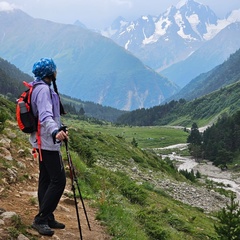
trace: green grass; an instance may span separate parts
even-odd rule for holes
[[[75,127],[92,132],[97,133],[109,134],[113,136],[117,136],[124,139],[129,143],[135,138],[140,148],[153,148],[164,147],[180,143],[186,143],[186,141],[188,134],[187,132],[183,131],[183,129],[177,129],[170,127],[153,126],[149,127],[132,127],[128,126],[122,127],[116,126],[109,124],[99,125],[95,124],[91,124],[85,121],[80,121],[66,120],[66,124],[70,127]]]
[[[163,191],[159,190],[155,190],[147,184],[139,185],[133,182],[125,173],[119,172],[111,172],[103,168],[95,167],[88,169],[82,165],[79,173],[81,188],[85,199],[86,194],[94,206],[98,208],[97,219],[101,221],[107,228],[109,233],[112,235],[114,240],[124,240],[128,239],[135,240],[145,240],[154,239],[159,240],[164,239],[179,240],[183,239],[190,240],[217,239],[216,234],[213,227],[214,221],[211,215],[204,214],[202,210],[182,203],[171,198]],[[76,158],[74,163],[79,161]]]
[[[77,122],[69,119],[66,123],[69,127],[71,153],[78,172],[80,187],[84,198],[90,199],[93,205],[98,208],[97,219],[101,221],[107,228],[114,240],[144,240],[155,239],[159,240],[164,239],[179,240],[184,239],[188,240],[217,239],[213,225],[214,221],[211,215],[206,214],[200,209],[189,206],[173,199],[161,189],[157,189],[147,181],[142,178],[142,183],[135,182],[128,173],[122,170],[120,166],[128,166],[131,158],[134,162],[134,165],[143,172],[151,170],[158,173],[159,178],[173,178],[183,182],[185,178],[177,172],[171,162],[162,161],[161,159],[149,151],[141,150],[141,148],[163,147],[169,145],[186,142],[187,133],[182,130],[165,127],[117,127],[110,124],[102,125],[91,124],[86,122]],[[96,165],[96,161],[104,161],[112,170],[106,169]],[[86,159],[86,152],[91,153],[91,157],[95,159],[90,167]],[[133,137],[137,140],[139,147],[134,147],[130,145]],[[160,141],[158,139],[166,137]]]
[[[211,215],[205,214],[199,209],[184,204],[173,199],[161,189],[157,189],[150,182],[143,178],[136,179],[132,178],[131,167],[136,166],[141,172],[146,173],[150,170],[157,174],[159,180],[162,178],[166,178],[184,181],[185,178],[177,172],[171,162],[161,160],[161,158],[148,150],[142,150],[141,148],[163,147],[169,145],[186,142],[187,133],[182,130],[165,127],[115,127],[110,124],[104,125],[91,124],[86,122],[68,119],[65,123],[68,125],[70,139],[69,144],[70,152],[77,174],[82,195],[84,199],[89,199],[91,204],[98,209],[97,214],[97,218],[106,226],[107,230],[112,236],[114,240],[159,240],[164,239],[179,240],[184,239],[189,240],[216,239],[216,234],[213,227],[214,221],[211,217]],[[27,138],[23,138],[22,134],[18,134],[12,143],[14,147],[20,144],[23,150],[27,145]],[[133,137],[137,140],[139,148],[132,146],[131,143]],[[63,147],[62,152],[66,164],[67,158],[65,149]],[[108,168],[102,167],[95,163],[99,163],[104,162]],[[130,171],[125,171],[121,166],[127,167]],[[68,171],[66,176],[70,177]],[[158,139],[166,137],[160,141]],[[15,236],[15,231],[11,233]],[[12,126],[7,124],[8,128]],[[148,138],[152,138],[149,142]]]

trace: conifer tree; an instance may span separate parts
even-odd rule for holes
[[[202,136],[198,129],[198,127],[196,123],[193,123],[192,125],[191,132],[187,139],[187,141],[189,144],[189,146],[188,147],[191,154],[193,156],[197,159],[201,157],[202,155]]]
[[[85,114],[85,111],[83,107],[81,107],[79,111],[79,115],[82,116]]]
[[[218,212],[217,216],[220,222],[216,225],[214,225],[216,231],[219,237],[219,239],[224,240],[236,240],[240,239],[240,214],[239,203],[235,201],[235,197],[232,193],[230,204],[227,204],[225,208]]]
[[[193,123],[191,128],[191,132],[189,136],[188,137],[187,142],[191,144],[197,145],[201,145],[202,141],[202,136],[200,132],[199,131],[198,127],[196,123]]]

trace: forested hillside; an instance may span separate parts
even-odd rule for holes
[[[217,118],[220,114],[225,112],[231,114],[235,113],[240,107],[240,82],[235,83],[212,93],[204,96],[195,100],[187,102],[186,100],[182,99],[178,101],[172,101],[166,104],[147,109],[141,109],[137,110],[124,114],[118,118],[117,122],[120,124],[137,125],[141,126],[162,125],[173,125],[190,126],[194,122],[198,122],[200,125],[207,124]]]
[[[120,124],[138,125],[142,126],[174,124],[185,126],[191,126],[192,122],[196,121],[200,123],[205,124],[214,119],[222,113],[225,112],[232,114],[238,110],[240,106],[239,96],[240,92],[240,49],[236,53],[231,55],[228,60],[208,73],[200,75],[199,77],[194,80],[182,90],[180,95],[176,95],[177,100],[172,100],[164,105],[157,106],[147,109],[139,109],[125,114],[119,117],[117,121]],[[190,99],[191,101],[186,101]]]
[[[24,81],[28,82],[33,81],[33,77],[29,76],[30,75],[24,73],[15,66],[4,59],[0,58],[0,94],[4,95],[13,102],[19,97],[20,93],[26,90],[26,89],[22,82]],[[71,97],[64,95],[60,95],[63,102],[66,112],[78,115],[82,117],[82,116],[95,118],[103,120],[111,121],[115,121],[117,117],[124,113],[124,111],[119,110],[109,107],[103,107],[102,105],[91,102],[86,102],[76,99],[72,99]],[[79,110],[82,108],[82,111]],[[61,88],[60,91],[61,93]]]
[[[239,161],[240,141],[240,111],[238,111],[231,116],[224,114],[220,117],[216,123],[209,127],[201,134],[196,134],[193,142],[189,139],[190,147],[194,153],[196,157],[207,159],[213,162],[214,165],[224,167],[231,165],[235,161]],[[198,141],[195,141],[197,135]]]
[[[24,84],[23,86],[22,81],[26,81],[28,82],[33,80],[30,76],[22,72],[17,68],[16,67],[5,60],[1,58],[0,59],[0,94],[7,95],[10,99],[14,101],[24,89]]]

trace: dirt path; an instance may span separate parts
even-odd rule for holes
[[[28,232],[32,234],[36,237],[43,239],[74,240],[80,239],[75,207],[73,199],[70,199],[64,195],[61,199],[57,209],[55,212],[55,216],[58,221],[63,222],[66,226],[66,228],[62,230],[55,230],[55,234],[51,237],[41,236],[34,230],[30,226],[36,213],[37,213],[38,207],[36,199],[37,193],[37,187],[38,167],[36,162],[32,162],[27,164],[28,168],[23,170],[29,174],[29,180],[24,181],[10,184],[1,189],[0,198],[0,208],[1,208],[7,211],[16,212],[21,218],[23,223],[29,226]],[[87,201],[84,201],[87,213],[91,228],[91,231],[89,230],[82,206],[79,199],[78,210],[79,208],[80,219],[82,230],[82,235],[84,240],[109,240],[112,238],[106,233],[106,229],[101,225],[99,221],[95,220],[96,213],[96,209],[90,207]],[[70,191],[71,187],[70,181],[71,180],[67,179],[67,184],[65,192]],[[7,239],[0,236],[0,240]]]

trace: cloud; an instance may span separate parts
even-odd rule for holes
[[[41,0],[0,0],[0,11],[10,11],[15,8],[19,8],[33,17],[37,18],[41,18],[57,22],[70,24],[78,20],[85,24],[88,27],[94,29],[102,29],[111,25],[111,24],[117,17],[121,16],[130,21],[135,20],[144,15],[153,15],[158,16],[164,12],[172,5],[176,6],[181,0],[106,0]],[[224,17],[229,12],[234,9],[239,9],[240,5],[240,0],[235,0],[221,1],[221,5],[218,0],[194,0],[207,5],[215,12],[218,17]]]
[[[7,2],[0,2],[0,11],[12,11],[16,8],[14,4],[11,4]]]
[[[119,6],[120,5],[124,5],[128,7],[128,8],[132,8],[133,5],[131,1],[127,0],[111,0],[112,2]]]

